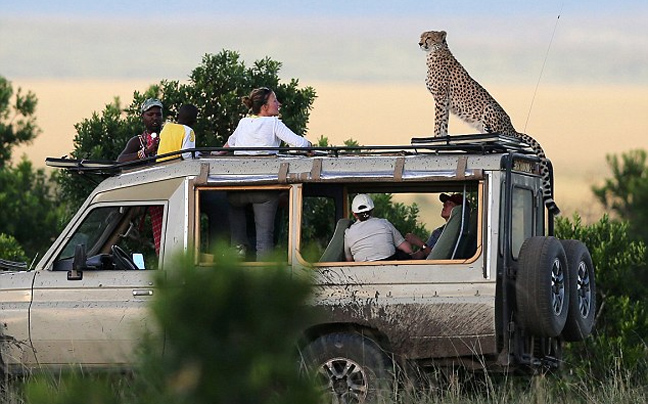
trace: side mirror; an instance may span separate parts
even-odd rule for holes
[[[75,253],[72,268],[67,274],[67,280],[80,280],[83,278],[83,274],[82,270],[86,268],[86,261],[87,259],[85,245],[83,244],[78,244],[75,248]]]

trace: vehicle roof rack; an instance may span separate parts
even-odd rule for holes
[[[420,148],[425,148],[430,150],[447,151],[456,151],[472,153],[499,153],[503,152],[534,153],[529,144],[516,137],[502,134],[473,134],[469,135],[460,135],[437,137],[416,137],[411,139],[411,144]]]
[[[65,157],[57,158],[50,157],[46,158],[46,165],[51,167],[64,169],[81,174],[85,173],[103,176],[110,176],[118,174],[124,170],[156,164],[158,158],[169,157],[178,159],[182,153],[190,152],[196,155],[200,155],[204,158],[216,157],[219,153],[226,152],[230,153],[234,150],[247,151],[274,151],[282,155],[331,156],[336,157],[344,155],[411,154],[411,155],[432,153],[439,154],[469,153],[474,154],[501,153],[512,152],[526,154],[534,153],[528,144],[515,137],[498,134],[474,134],[470,135],[458,135],[439,137],[412,137],[410,145],[338,146],[297,148],[287,147],[252,147],[238,148],[206,147],[181,150],[155,156],[140,160],[119,163],[114,161],[82,159],[78,160]]]

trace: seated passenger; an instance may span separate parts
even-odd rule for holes
[[[368,261],[391,260],[399,259],[400,257],[407,258],[413,253],[410,245],[396,228],[386,219],[371,217],[374,206],[373,200],[366,194],[357,194],[353,200],[352,205],[352,212],[357,221],[345,231],[344,244],[345,257],[347,261]]]
[[[405,238],[412,246],[416,246],[420,249],[411,255],[413,259],[425,259],[428,255],[434,245],[435,245],[445,226],[445,224],[432,231],[432,232],[426,242],[423,242],[420,237],[412,233],[407,233]],[[450,195],[443,193],[438,197],[443,204],[440,216],[447,222],[451,215],[452,210],[454,207],[462,205],[464,199],[462,194],[457,193]]]

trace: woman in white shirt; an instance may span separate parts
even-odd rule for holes
[[[303,137],[296,134],[285,125],[278,117],[281,104],[272,90],[262,86],[252,91],[249,96],[243,97],[243,102],[249,109],[249,115],[241,119],[237,127],[226,143],[224,147],[279,147],[282,141],[293,147],[310,147],[312,143]],[[250,150],[246,151],[235,151],[235,154],[245,154],[249,155],[264,154],[277,154],[276,150]]]
[[[262,87],[252,91],[249,96],[243,98],[243,102],[249,109],[249,115],[241,119],[237,127],[226,143],[224,147],[279,147],[282,141],[293,147],[310,147],[311,143],[306,139],[296,134],[287,127],[278,117],[281,105],[272,89]],[[257,261],[266,259],[274,248],[274,222],[280,195],[278,191],[242,191],[240,192],[228,192],[228,201],[230,205],[229,214],[231,229],[231,244],[241,251],[247,251],[250,247],[246,223],[246,206],[252,205],[254,216],[256,239],[256,244],[255,248]],[[277,150],[235,150],[234,154],[242,155],[277,154]]]

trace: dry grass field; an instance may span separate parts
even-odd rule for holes
[[[601,207],[594,203],[590,189],[610,174],[604,157],[608,154],[619,154],[636,148],[647,149],[648,143],[648,88],[624,86],[540,86],[536,93],[535,87],[496,87],[483,83],[509,114],[516,128],[533,136],[543,145],[555,168],[557,201],[567,216],[577,211],[587,219],[597,219],[601,213]],[[301,83],[315,88],[318,95],[311,115],[308,138],[314,141],[324,134],[332,144],[340,144],[351,137],[364,145],[408,144],[411,137],[432,135],[433,125],[433,99],[422,84]],[[38,122],[43,131],[32,145],[21,147],[13,153],[16,159],[25,153],[38,166],[43,166],[45,157],[66,155],[73,149],[74,124],[98,112],[117,95],[126,104],[131,102],[133,90],[143,91],[155,81],[13,81],[13,86],[34,92],[39,100],[37,112]],[[450,134],[474,133],[472,129],[452,117],[450,124]]]

